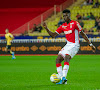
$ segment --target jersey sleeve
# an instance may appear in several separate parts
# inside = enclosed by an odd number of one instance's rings
[[[55,32],[58,34],[62,33],[63,32],[62,27],[61,25]]]
[[[82,30],[82,28],[78,22],[76,22],[76,28],[79,32],[79,34]]]
[[[13,38],[13,35],[11,34],[10,33],[9,37]]]

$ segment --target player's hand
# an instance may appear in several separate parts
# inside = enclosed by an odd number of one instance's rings
[[[12,43],[12,41],[9,42]]]
[[[43,22],[43,26],[46,30],[47,27],[46,22]]]
[[[97,48],[93,45],[91,45],[93,53],[94,52],[95,54],[96,49]]]

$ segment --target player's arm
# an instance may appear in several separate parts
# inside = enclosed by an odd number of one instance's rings
[[[92,48],[92,51],[95,52],[96,48],[95,47],[89,40],[86,34],[82,31],[80,33],[83,38],[88,42],[89,46],[93,47]]]
[[[43,26],[51,37],[54,38],[58,35],[55,31],[54,33],[49,30],[45,22],[44,21]]]
[[[12,38],[13,41],[14,37],[12,34],[8,36],[11,38]]]

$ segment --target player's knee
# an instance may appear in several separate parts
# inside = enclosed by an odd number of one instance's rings
[[[5,47],[5,52],[7,52],[7,49]]]
[[[8,53],[10,53],[10,49],[8,49]]]
[[[71,56],[70,55],[66,55],[65,58],[64,62],[65,61],[66,62],[70,62]]]
[[[64,60],[62,56],[60,55],[59,54],[56,60],[56,64],[59,63],[60,63]]]
[[[56,59],[56,64],[61,63],[60,59]]]

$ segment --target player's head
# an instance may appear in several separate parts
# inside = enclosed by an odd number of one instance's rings
[[[4,32],[9,33],[9,29],[8,28],[4,30],[6,31]]]
[[[66,9],[63,11],[63,17],[65,21],[66,22],[70,20],[70,10]]]

